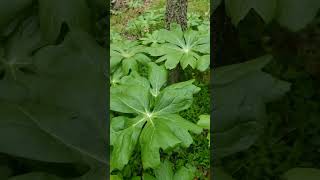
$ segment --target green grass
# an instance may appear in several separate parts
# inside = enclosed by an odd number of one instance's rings
[[[110,27],[116,31],[120,33],[123,33],[125,31],[127,24],[130,20],[132,20],[140,15],[141,14],[137,13],[139,12],[132,9],[127,10],[116,15],[112,15],[110,21]]]
[[[193,1],[189,1],[188,8],[188,12],[197,12],[199,15],[204,16],[208,16],[210,11],[210,1],[208,0],[195,0]]]
[[[111,27],[112,29],[124,35],[128,38],[130,38],[130,36],[134,36],[134,34],[127,31],[127,28],[128,22],[132,21],[136,18],[143,13],[143,11],[135,9],[132,9],[128,8],[130,9],[125,9],[116,14],[111,16],[111,21],[110,19]],[[188,12],[196,13],[204,17],[208,17],[210,8],[210,1],[208,0],[193,0],[188,2]],[[163,8],[167,7],[166,6],[166,0],[155,0],[150,4],[151,5],[145,9],[148,10],[155,10]]]
[[[210,8],[210,1],[208,0],[189,0],[188,3],[188,12],[195,12],[201,15],[205,15],[205,13],[209,12]],[[153,9],[157,9],[166,7],[166,0],[154,0],[151,7]]]

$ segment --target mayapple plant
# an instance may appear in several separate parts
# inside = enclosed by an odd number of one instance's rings
[[[165,67],[170,70],[174,69],[179,63],[184,70],[188,66],[192,66],[192,69],[197,69],[200,71],[204,71],[208,69],[210,64],[210,55],[209,57],[210,49],[210,40],[209,33],[203,34],[196,31],[190,29],[185,32],[182,31],[180,26],[174,26],[176,27],[169,31],[164,29],[158,32],[159,39],[162,39],[166,42],[154,47],[150,47],[147,52],[152,56],[155,56],[159,58],[154,62],[159,63],[164,62]]]
[[[193,142],[192,137],[189,132],[198,133],[202,133],[202,128],[181,117],[178,113],[190,107],[193,101],[193,95],[201,90],[198,86],[193,85],[194,80],[187,81],[165,86],[167,81],[167,71],[164,66],[160,66],[152,62],[148,63],[149,72],[147,78],[141,76],[137,73],[133,71],[128,75],[123,77],[118,83],[111,85],[110,109],[115,112],[118,116],[113,117],[111,121],[111,144],[112,148],[111,161],[111,170],[117,169],[121,170],[129,161],[138,144],[140,144],[141,156],[144,169],[151,168],[156,168],[161,164],[160,157],[160,148],[165,151],[172,149],[178,146],[187,147]]]
[[[138,69],[138,63],[146,64],[147,63],[151,61],[151,59],[143,53],[143,49],[144,47],[140,45],[138,41],[130,41],[126,40],[128,41],[120,41],[112,43],[111,44],[110,53],[111,57],[110,66],[112,75],[119,67],[126,76],[131,70],[133,71],[137,71]]]

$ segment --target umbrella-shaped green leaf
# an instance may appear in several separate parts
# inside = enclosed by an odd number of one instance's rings
[[[149,63],[149,78],[148,80],[140,76],[136,73],[131,74],[123,78],[123,82],[111,87],[111,102],[110,107],[113,111],[137,115],[134,118],[122,116],[112,118],[111,126],[113,151],[111,157],[111,165],[112,169],[122,169],[128,162],[137,145],[141,146],[141,155],[144,168],[153,168],[160,165],[160,148],[164,150],[178,146],[188,147],[193,141],[189,132],[200,133],[202,129],[194,124],[184,119],[176,113],[189,108],[192,103],[193,95],[199,91],[199,88],[192,84],[193,80],[179,83],[164,87],[166,80],[166,73],[163,67],[158,66],[154,63]],[[153,93],[159,94],[156,97]],[[135,78],[138,80],[133,80]]]
[[[130,71],[137,71],[138,69],[138,63],[146,64],[146,63],[150,62],[150,58],[143,53],[143,46],[139,45],[138,42],[134,41],[120,41],[112,43],[111,42],[110,56],[111,54],[110,67],[112,73],[116,71],[116,69],[121,68],[123,72],[123,74],[127,75]]]
[[[208,65],[207,64],[211,62],[206,59],[200,59],[204,55],[208,55],[210,52],[210,42],[209,33],[202,34],[197,31],[191,30],[185,31],[187,32],[182,32],[181,28],[176,28],[170,31],[164,30],[159,31],[160,34],[159,37],[167,42],[160,44],[154,47],[147,48],[147,52],[151,55],[160,57],[155,61],[158,63],[165,61],[165,67],[168,69],[172,69],[176,67],[180,63],[181,67],[184,69],[189,66],[190,66],[194,69],[199,66],[199,70],[207,69]]]

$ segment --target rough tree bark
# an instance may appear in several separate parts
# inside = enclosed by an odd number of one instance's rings
[[[172,22],[176,22],[177,24],[181,25],[182,30],[186,30],[187,28],[187,13],[188,1],[186,0],[167,0],[166,7],[165,22],[166,20],[166,28],[169,29]]]
[[[171,23],[175,23],[174,22],[180,25],[183,31],[185,31],[187,28],[187,13],[188,1],[186,0],[167,0],[166,3],[166,8],[165,19],[166,29],[168,29],[169,31]],[[171,71],[169,75],[170,77],[169,79],[170,83],[175,83],[179,81],[181,77],[180,78],[180,74],[181,68],[179,63],[176,68],[172,71]]]

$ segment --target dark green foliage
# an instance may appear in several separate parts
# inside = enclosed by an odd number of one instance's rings
[[[57,180],[72,179],[106,179],[106,147],[107,141],[105,116],[106,96],[107,89],[105,73],[106,55],[106,20],[105,5],[101,0],[90,1],[82,0],[62,1],[45,0],[41,1],[16,0],[12,1],[1,1],[0,9],[1,13],[0,24],[0,118],[0,179],[26,180],[31,179],[53,179]]]
[[[215,10],[217,21],[224,21],[223,30],[221,24],[217,25],[217,33],[221,35],[218,44],[222,50],[223,62],[217,62],[218,65],[239,63],[266,53],[273,55],[274,59],[263,70],[280,79],[291,83],[291,90],[283,97],[267,104],[265,123],[259,137],[249,149],[217,160],[214,165],[222,169],[236,180],[266,180],[283,178],[287,180],[306,178],[312,179],[312,175],[316,175],[319,168],[319,129],[320,108],[319,93],[319,64],[316,59],[320,57],[313,47],[319,46],[319,35],[314,32],[319,32],[319,1],[290,1],[290,7],[287,0],[278,4],[277,14],[270,15],[270,5],[274,1],[250,1],[245,7],[253,6],[250,11],[245,8],[240,9],[233,3],[242,3],[228,0],[222,0]],[[266,88],[266,93],[272,90],[272,88]],[[231,17],[232,23],[225,17]],[[299,12],[307,12],[297,16]]]

